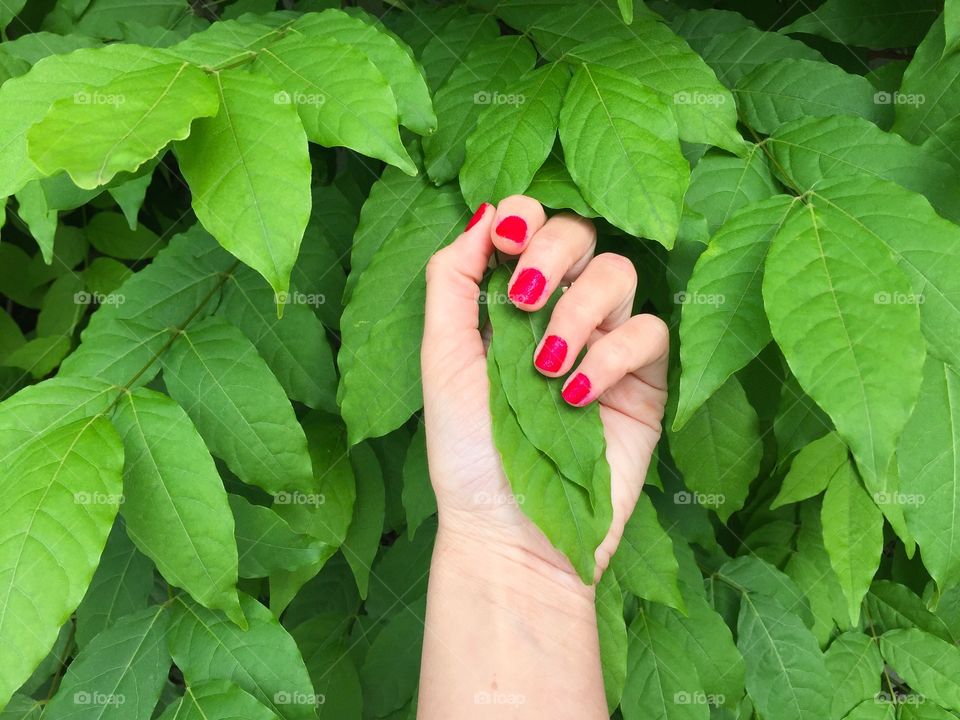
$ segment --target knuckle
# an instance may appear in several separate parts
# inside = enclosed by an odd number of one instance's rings
[[[642,325],[643,332],[647,334],[652,340],[652,346],[658,349],[660,354],[665,354],[669,351],[670,337],[670,330],[668,326],[662,319],[657,316],[649,314],[644,314],[637,316],[643,324]]]
[[[637,283],[637,272],[633,263],[625,256],[610,252],[606,252],[596,256],[594,261],[604,274],[616,276],[625,280],[628,285],[633,286]]]
[[[607,336],[606,342],[602,343],[602,360],[606,369],[612,373],[621,374],[628,372],[632,366],[632,360],[635,354],[635,350],[627,340],[612,336]]]
[[[448,262],[449,248],[443,248],[432,255],[429,259],[425,270],[426,282],[428,285],[433,283],[447,271],[449,260]]]

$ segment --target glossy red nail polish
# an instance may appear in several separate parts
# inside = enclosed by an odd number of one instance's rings
[[[500,236],[515,242],[519,244],[525,241],[527,234],[527,224],[520,216],[508,216],[499,223],[496,228],[496,233]]]
[[[465,232],[469,230],[478,223],[483,216],[489,206],[489,203],[484,202],[479,206],[467,224],[464,231]]]
[[[582,373],[576,373],[562,392],[562,396],[566,402],[572,405],[579,405],[590,395],[591,385],[589,378]]]
[[[526,268],[520,272],[509,291],[509,296],[512,301],[517,304],[535,304],[545,289],[546,281],[545,276],[539,271],[533,268]]]
[[[548,372],[557,372],[562,365],[567,353],[568,346],[565,340],[558,336],[554,335],[550,335],[545,339],[541,348],[535,360],[535,366],[541,370]]]

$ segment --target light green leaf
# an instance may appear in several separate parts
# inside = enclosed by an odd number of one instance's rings
[[[31,339],[8,354],[3,362],[4,366],[17,368],[28,373],[35,379],[43,378],[57,368],[70,351],[70,338],[62,336],[50,336]]]
[[[947,51],[943,19],[937,19],[915,52],[904,74],[902,83],[896,99],[896,121],[892,129],[912,143],[920,143],[932,136],[944,125],[960,115],[960,102],[957,90],[960,85],[960,54]]]
[[[353,516],[341,547],[356,579],[361,598],[366,598],[371,567],[380,545],[385,513],[385,489],[379,463],[376,456],[369,446],[359,445],[353,448],[351,453],[356,481],[356,501],[353,508]]]
[[[752,25],[730,32],[714,32],[699,51],[704,60],[713,68],[719,78],[727,87],[732,88],[745,76],[763,64],[783,59],[791,58],[813,60],[824,60],[816,50],[801,42],[776,33],[762,31]],[[709,19],[714,22],[714,16]],[[705,27],[711,26],[705,23]]]
[[[848,449],[837,433],[831,432],[802,448],[793,460],[789,470],[784,479],[779,493],[771,504],[771,509],[798,502],[815,496],[823,492],[838,473],[844,472],[848,462]]]
[[[779,190],[771,174],[761,146],[750,144],[744,158],[732,157],[724,154],[712,153],[701,158],[692,171],[690,185],[684,199],[685,205],[690,209],[703,215],[712,234],[742,208],[774,196]]]
[[[685,605],[678,586],[678,565],[674,552],[672,540],[660,524],[656,511],[647,495],[641,494],[637,504],[625,526],[620,545],[611,560],[611,566],[623,586],[635,595],[685,611]]]
[[[282,388],[252,344],[240,331],[219,318],[208,318],[182,333],[162,358],[165,382],[171,395],[186,410],[210,449],[241,479],[272,493],[291,488],[308,489],[313,488],[313,473],[303,431]]]
[[[602,66],[582,65],[575,73],[568,89],[560,116],[559,132],[568,169],[589,204],[613,224],[632,235],[648,237],[659,242],[668,248],[672,247],[680,225],[682,198],[689,180],[689,167],[680,150],[676,123],[669,108],[658,95],[627,75]]]
[[[106,418],[97,416],[64,424],[41,433],[4,459],[0,494],[7,499],[0,539],[0,646],[17,649],[15,653],[6,652],[0,662],[0,706],[5,705],[13,693],[27,679],[52,646],[60,629],[83,598],[98,562],[121,500],[123,450],[119,437]]]
[[[757,413],[750,404],[742,386],[736,376],[730,376],[690,417],[681,430],[668,429],[670,451],[688,489],[679,493],[680,502],[704,505],[716,511],[723,522],[743,506],[751,483],[758,474],[763,452]]]
[[[235,588],[237,577],[237,553],[234,538],[234,524],[223,485],[213,460],[196,429],[183,409],[165,395],[142,388],[121,397],[114,420],[123,439],[125,452],[123,515],[129,536],[141,551],[155,562],[159,571],[170,584],[185,589],[204,606],[225,611],[232,619],[242,619]]]
[[[555,209],[569,209],[581,216],[591,218],[597,217],[598,213],[586,203],[579,189],[570,176],[563,162],[550,156],[537,171],[528,187],[523,193],[538,200],[547,207]]]
[[[461,64],[456,65],[442,86],[435,94],[435,107],[438,118],[438,128],[434,134],[422,139],[427,172],[431,180],[439,185],[456,176],[464,162],[466,140],[472,131],[486,105],[509,93],[516,80],[535,65],[535,52],[529,41],[522,36],[505,36],[475,46]]]
[[[833,64],[811,60],[787,58],[759,66],[737,82],[735,90],[740,111],[745,123],[759,133],[770,134],[789,121],[811,116],[852,115],[861,117],[881,125],[887,123],[891,115],[891,105],[876,102],[876,88],[863,76],[849,74]]]
[[[292,291],[276,295],[262,278],[246,268],[239,268],[231,277],[225,288],[222,301],[217,312],[241,330],[254,345],[282,386],[288,397],[312,408],[318,407],[331,412],[336,410],[336,391],[337,379],[332,350],[324,328],[313,309],[320,299],[302,291],[294,284]],[[277,299],[284,308],[283,318],[277,318]]]
[[[58,718],[76,718],[80,720],[149,720],[159,697],[170,667],[170,656],[166,646],[166,633],[170,617],[164,606],[154,606],[124,617],[95,637],[76,657],[70,665],[57,692],[45,710],[44,717],[54,720]]]
[[[467,139],[465,160],[460,170],[460,186],[467,204],[474,209],[485,201],[496,204],[506,197],[524,192],[550,153],[556,137],[560,108],[570,76],[567,65],[551,62],[509,85],[506,89],[487,94],[481,98],[488,105],[477,119],[475,128]]]
[[[685,291],[678,293],[676,299],[682,303],[680,330],[680,357],[684,369],[680,377],[680,394],[674,428],[682,428],[709,397],[735,373],[753,359],[770,342],[770,332],[763,306],[761,291],[763,267],[770,241],[798,203],[784,194],[772,198],[751,204],[734,214],[711,239],[707,248],[699,257]]]
[[[903,501],[906,521],[920,548],[924,565],[942,590],[960,582],[960,450],[960,374],[952,367],[929,356],[924,369],[924,378],[918,403],[906,427],[898,450],[901,484],[901,494],[892,499]]]
[[[623,594],[613,568],[608,568],[601,577],[596,589],[596,611],[601,659],[601,665],[608,708],[612,714],[620,703],[626,681],[627,665],[628,635],[624,617],[624,605]]]
[[[851,463],[848,461],[831,476],[823,501],[821,517],[822,521],[824,544],[847,601],[850,620],[856,626],[859,621],[861,603],[879,566],[884,543],[883,534],[883,517],[875,502],[863,488]]]
[[[103,85],[92,85],[73,96],[56,101],[43,119],[27,132],[29,155],[41,172],[49,175],[61,170],[66,171],[77,186],[89,190],[105,184],[120,172],[133,172],[160,152],[169,141],[187,138],[193,119],[207,117],[217,114],[218,101],[214,85],[208,76],[193,66],[173,63],[127,73]]]
[[[416,175],[417,169],[401,143],[398,127],[397,105],[387,80],[362,50],[329,38],[304,38],[298,35],[290,35],[261,52],[254,64],[254,73],[269,75],[281,89],[275,101],[294,105],[299,113],[308,137],[313,142],[329,147],[344,146],[396,166],[408,174]]]
[[[179,701],[169,706],[159,720],[234,720],[240,718],[247,720],[276,720],[277,715],[250,694],[233,683],[221,680],[211,680],[200,683],[192,684],[186,688],[184,695]]]
[[[919,0],[906,6],[896,0],[829,0],[779,31],[785,33],[801,33],[819,36],[831,41],[849,45],[879,49],[914,46],[920,42],[940,11],[940,3],[935,0]]]
[[[290,276],[311,211],[311,169],[306,135],[293,105],[278,101],[280,90],[270,79],[239,70],[225,70],[212,76],[221,106],[215,117],[198,119],[189,138],[176,146],[178,162],[192,193],[192,205],[201,224],[231,253],[261,273],[278,294],[288,291]]]
[[[421,70],[414,59],[411,50],[396,37],[373,24],[339,9],[334,8],[315,14],[305,14],[290,26],[290,32],[302,33],[306,38],[320,38],[333,39],[363,51],[383,74],[390,86],[395,97],[401,124],[421,135],[429,135],[437,128],[437,119],[433,110],[431,98]]]
[[[830,415],[854,456],[871,493],[895,490],[894,480],[888,474],[896,443],[916,400],[925,352],[916,305],[895,303],[883,304],[884,293],[903,298],[910,294],[909,282],[885,248],[855,218],[831,211],[825,204],[814,200],[784,223],[772,243],[764,270],[763,296],[773,335],[804,390]],[[886,505],[884,512],[903,532],[902,519],[894,506]]]
[[[50,209],[40,180],[32,180],[15,194],[18,205],[17,214],[27,225],[31,234],[36,240],[45,261],[49,264],[52,260],[52,256],[55,234],[58,224],[58,213],[56,209]]]
[[[881,674],[883,670],[883,663],[876,641],[861,632],[850,631],[841,635],[833,641],[824,656],[827,669],[831,676],[833,689],[830,718],[841,720],[859,703],[874,699],[881,687]]]
[[[169,53],[195,64],[211,69],[242,61],[245,57],[252,61],[258,51],[274,42],[284,35],[283,29],[262,22],[242,21],[235,19],[223,19],[212,24],[202,31],[193,33],[181,41],[167,48]]]
[[[762,596],[771,600],[777,605],[795,615],[808,627],[813,625],[814,619],[805,595],[797,584],[793,582],[789,576],[771,564],[751,554],[740,556],[725,563],[714,574],[718,580],[741,592],[746,592],[754,596]]]
[[[181,669],[188,684],[192,685],[211,680],[225,680],[235,683],[284,720],[315,720],[316,714],[313,702],[314,690],[300,654],[294,641],[269,610],[251,597],[241,594],[241,604],[249,627],[244,631],[218,613],[199,606],[183,596],[178,596],[173,608],[174,618],[169,636],[170,651],[176,665]]]
[[[891,629],[916,627],[949,643],[955,642],[949,628],[943,620],[929,610],[915,593],[904,585],[887,580],[879,580],[873,583],[865,600],[865,619],[874,634],[878,634]]]
[[[385,240],[355,286],[341,320],[342,342],[337,359],[341,374],[339,397],[341,411],[349,429],[351,444],[383,435],[400,426],[422,405],[419,355],[425,295],[425,267],[431,255],[452,240],[460,232],[465,212],[458,190],[449,187],[430,191],[428,200],[418,207],[417,215],[398,227]]]
[[[293,571],[318,561],[322,555],[318,542],[308,535],[295,532],[284,518],[270,508],[254,504],[242,496],[230,494],[228,498],[235,522],[236,543],[239,560],[239,576],[244,577],[265,577],[279,570]]]
[[[960,711],[960,687],[955,680],[960,674],[960,648],[916,628],[889,630],[880,637],[880,651],[884,659],[909,685],[911,689],[927,699],[950,710]]]

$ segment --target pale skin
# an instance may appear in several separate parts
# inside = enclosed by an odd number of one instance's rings
[[[515,362],[530,362],[567,389],[567,395],[577,407],[599,402],[612,474],[613,520],[608,534],[596,552],[597,580],[606,568],[639,496],[650,459],[659,438],[666,394],[668,328],[653,315],[631,315],[638,278],[630,261],[615,254],[594,255],[596,233],[590,221],[565,212],[547,219],[543,207],[530,197],[512,196],[494,206],[482,205],[466,231],[432,258],[427,270],[426,322],[421,355],[429,468],[438,503],[439,526],[430,574],[418,707],[420,720],[500,718],[541,718],[591,720],[609,717],[603,689],[595,609],[595,585],[584,584],[568,562],[515,503],[492,437],[484,338],[479,325],[479,285],[496,250],[518,262],[510,283],[511,301],[523,312],[540,310],[556,287],[570,285],[554,309],[544,338],[559,337],[543,354],[544,339],[532,357],[517,357]],[[517,282],[525,269],[537,270],[524,275],[543,282]],[[590,381],[584,396],[584,382],[570,383],[580,373]],[[587,354],[573,367],[584,346]]]

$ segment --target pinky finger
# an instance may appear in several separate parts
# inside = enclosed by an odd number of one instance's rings
[[[593,342],[578,368],[571,374],[561,393],[567,402],[578,407],[586,405],[604,395],[604,403],[634,417],[643,413],[646,403],[665,390],[669,348],[669,332],[664,322],[655,316],[645,314],[631,317],[628,321]]]

